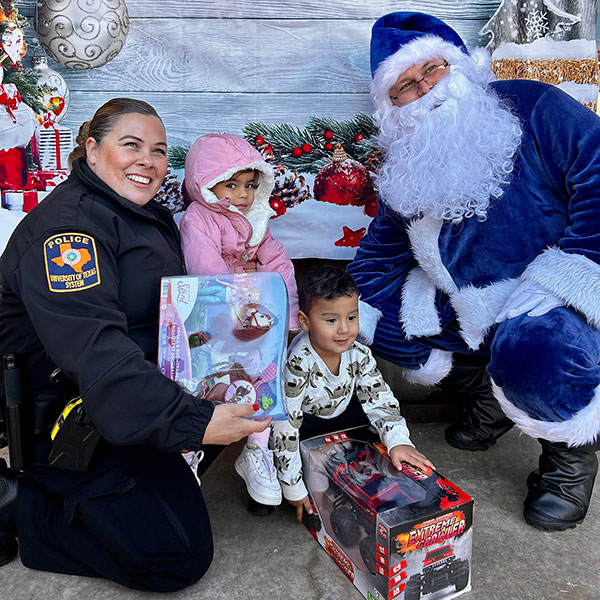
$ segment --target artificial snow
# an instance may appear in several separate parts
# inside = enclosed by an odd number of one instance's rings
[[[596,57],[596,44],[595,40],[585,40],[581,39],[564,41],[553,40],[548,37],[544,37],[527,44],[520,44],[509,42],[501,43],[492,54],[492,60],[525,58],[534,59],[568,59],[575,58],[579,59]]]
[[[595,103],[598,98],[598,92],[599,90],[598,85],[592,84],[579,84],[568,81],[555,85],[559,88],[580,102],[585,104],[590,103]]]

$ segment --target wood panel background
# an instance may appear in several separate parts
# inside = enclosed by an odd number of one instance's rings
[[[368,91],[370,81],[369,56],[370,28],[379,15],[398,10],[416,10],[433,14],[443,19],[459,33],[470,48],[488,43],[477,33],[499,6],[499,1],[485,0],[300,0],[126,0],[131,22],[130,31],[123,50],[113,61],[98,69],[78,72],[64,68],[49,59],[50,66],[61,73],[67,82],[71,95],[70,107],[63,123],[76,131],[83,120],[90,118],[96,108],[111,97],[130,96],[149,101],[163,117],[171,144],[192,142],[198,135],[218,131],[239,132],[248,121],[285,122],[303,126],[311,115],[329,116],[338,119],[352,118],[358,112],[372,112]],[[17,6],[33,25],[36,0],[21,0]],[[26,63],[37,49],[34,26],[26,31],[29,48]],[[596,30],[593,26],[585,35],[593,40]]]

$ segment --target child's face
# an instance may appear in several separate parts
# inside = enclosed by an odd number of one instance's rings
[[[299,315],[299,321],[303,330],[309,333],[311,343],[316,352],[324,359],[331,358],[348,350],[356,339],[359,331],[358,306],[358,297],[356,293],[350,296],[344,295],[332,300],[320,298],[314,303],[307,315],[300,310]]]
[[[242,213],[246,213],[251,207],[254,201],[254,195],[258,185],[258,173],[253,170],[240,171],[231,176],[228,180],[217,183],[211,190],[219,200],[227,197],[230,201],[231,205],[236,206]]]

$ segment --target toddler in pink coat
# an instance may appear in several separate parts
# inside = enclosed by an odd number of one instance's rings
[[[297,329],[298,302],[294,268],[282,244],[271,235],[268,226],[269,218],[275,213],[268,203],[274,184],[273,169],[254,148],[241,137],[231,134],[210,134],[201,137],[192,145],[186,157],[184,189],[189,203],[180,225],[183,250],[188,274],[203,275],[260,271],[279,272],[285,281],[289,297],[290,329]],[[270,427],[265,432],[250,435],[235,465],[236,472],[245,480],[250,497],[249,509],[256,514],[268,514],[282,499],[280,487],[273,464],[273,454],[268,448]],[[193,457],[187,457],[189,463]]]

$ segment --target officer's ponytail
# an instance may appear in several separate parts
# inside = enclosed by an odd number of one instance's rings
[[[89,137],[94,138],[98,144],[101,144],[105,136],[110,133],[115,126],[117,121],[124,115],[133,113],[156,117],[163,122],[154,108],[149,104],[140,100],[128,98],[116,98],[107,102],[97,109],[92,119],[83,123],[80,128],[76,140],[76,146],[70,154],[68,160],[69,168],[75,160],[86,156],[86,142]]]

